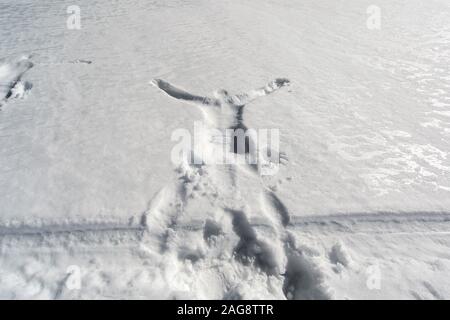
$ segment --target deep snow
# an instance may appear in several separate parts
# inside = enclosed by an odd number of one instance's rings
[[[380,0],[375,4],[381,8],[381,30],[371,30],[366,26],[367,8],[375,3],[366,0],[186,1],[176,0],[76,1],[81,10],[81,30],[66,29],[68,1],[1,0],[0,11],[0,298],[252,298],[287,299],[369,298],[431,299],[450,298],[450,139],[450,5],[447,0]],[[280,148],[288,157],[275,175],[262,177],[240,165],[176,165],[171,161],[172,133],[182,128],[193,132],[195,122],[208,119],[199,107],[171,98],[149,83],[158,78],[198,95],[209,97],[222,88],[232,93],[250,92],[281,76],[290,79],[291,85],[247,104],[243,115],[247,128],[280,130]]]

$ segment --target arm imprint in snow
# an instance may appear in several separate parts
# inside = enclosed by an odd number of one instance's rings
[[[195,103],[198,104],[210,106],[220,106],[220,101],[212,98],[194,95],[176,87],[165,81],[160,79],[155,79],[151,81],[151,84],[163,91],[170,96],[177,99]]]
[[[238,94],[234,96],[234,100],[236,100],[236,104],[245,105],[251,102],[260,97],[268,95],[282,88],[291,84],[290,80],[285,78],[278,78],[268,83],[266,86],[257,89],[249,91],[248,93]]]

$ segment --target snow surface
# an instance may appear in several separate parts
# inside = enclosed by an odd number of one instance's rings
[[[232,0],[76,1],[81,10],[81,31],[66,28],[68,1],[1,0],[0,15],[0,298],[67,299],[71,298],[310,299],[450,299],[450,25],[448,0],[378,0],[382,15],[381,30],[368,30],[366,10],[374,1],[358,0]],[[280,148],[289,158],[276,175],[263,177],[239,165],[174,165],[171,160],[172,133],[180,128],[193,131],[195,121],[208,119],[202,109],[171,97],[149,83],[156,78],[203,97],[223,88],[234,94],[250,92],[281,76],[290,80],[290,86],[246,104],[243,114],[246,127],[258,129],[281,129]],[[79,269],[80,287],[72,287],[75,275]]]

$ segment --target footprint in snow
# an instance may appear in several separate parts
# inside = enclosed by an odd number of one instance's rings
[[[7,59],[0,60],[0,108],[8,103],[11,99],[24,98],[31,89],[33,85],[27,81],[22,81],[22,77],[27,71],[33,67],[33,63],[31,62],[29,57],[24,56],[18,59],[12,60],[5,60]]]

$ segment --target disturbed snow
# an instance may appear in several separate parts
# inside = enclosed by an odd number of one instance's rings
[[[366,25],[368,0],[339,1],[229,0],[218,3],[205,1],[80,1],[82,30],[67,30],[66,2],[4,1],[2,5],[0,24],[0,240],[0,298],[64,299],[69,298],[327,299],[364,298],[440,299],[450,297],[450,157],[450,67],[450,7],[447,0],[413,1],[377,1],[382,13],[381,30],[369,30]],[[193,133],[196,120],[209,124],[197,140],[205,149],[218,147],[202,138],[213,129],[226,127],[242,106],[234,100],[225,105],[229,113],[209,112],[176,98],[180,91],[168,95],[148,83],[157,78],[201,97],[213,97],[214,90],[227,101],[222,87],[232,94],[257,94],[264,84],[278,77],[287,77],[292,85],[246,103],[241,120],[230,125],[259,129],[280,129],[282,164],[276,174],[263,176],[244,165],[214,165],[171,162],[172,134],[181,128]]]

